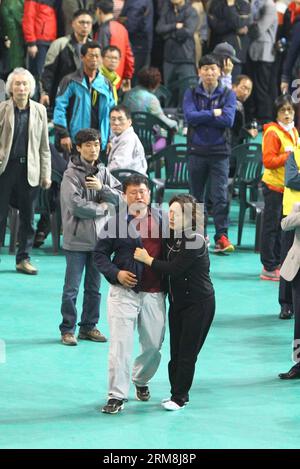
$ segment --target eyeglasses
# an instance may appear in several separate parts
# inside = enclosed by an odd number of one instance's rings
[[[115,61],[119,61],[120,59],[120,57],[119,56],[115,56],[105,55],[104,58],[107,59]]]
[[[93,58],[98,59],[102,58],[101,57],[101,54],[100,53],[98,54],[93,54],[89,53],[84,56],[90,59],[95,59]]]
[[[110,121],[113,122],[121,122],[121,123],[126,121],[127,119],[128,118],[120,117],[110,117]]]
[[[292,113],[294,112],[294,109],[291,107],[283,107],[279,109],[278,112],[279,113],[283,113],[287,112]]]

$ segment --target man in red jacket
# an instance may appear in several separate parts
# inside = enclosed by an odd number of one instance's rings
[[[113,9],[114,5],[112,0],[100,0],[96,2],[96,14],[99,25],[94,37],[95,40],[99,42],[102,50],[109,45],[118,47],[121,52],[121,60],[116,72],[122,80],[118,86],[118,89],[122,83],[122,89],[125,91],[129,90],[131,81],[134,71],[134,58],[130,44],[127,30],[123,25],[113,19]]]
[[[56,0],[25,0],[24,5],[24,13],[22,21],[22,26],[25,42],[27,46],[28,59],[29,61],[28,65],[29,71],[33,74],[38,84],[44,65],[46,55],[51,42],[57,38],[57,25]],[[37,92],[35,97],[38,98]]]

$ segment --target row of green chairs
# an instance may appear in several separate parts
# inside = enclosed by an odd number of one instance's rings
[[[233,190],[237,187],[239,202],[238,230],[237,245],[241,245],[242,236],[246,212],[249,208],[254,210],[256,223],[255,250],[259,251],[264,203],[258,196],[260,193],[258,189],[263,169],[261,151],[261,144],[253,143],[247,143],[238,146],[233,149],[233,156],[237,159],[236,173],[229,188],[229,203],[230,203]],[[148,164],[150,168],[149,176],[153,201],[160,204],[163,202],[165,190],[169,189],[174,190],[189,190],[189,186],[187,160],[187,148],[186,144],[173,144],[154,154],[148,160]],[[123,178],[134,172],[128,169],[125,169],[113,174],[122,182]]]

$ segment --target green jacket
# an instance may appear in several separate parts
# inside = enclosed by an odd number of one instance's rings
[[[25,51],[22,27],[22,21],[24,6],[24,0],[2,0],[0,8],[0,14],[1,28],[3,36],[7,35],[11,42],[11,46],[7,51],[8,62],[7,67],[7,72],[11,71],[15,68],[24,66],[25,60]]]

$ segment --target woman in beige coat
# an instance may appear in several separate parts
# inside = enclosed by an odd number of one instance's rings
[[[289,251],[280,271],[280,275],[287,281],[292,282],[292,288],[293,308],[295,317],[294,332],[293,355],[294,360],[296,363],[288,372],[279,374],[280,379],[300,379],[300,200],[299,203],[295,203],[290,214],[282,220],[281,224],[283,231],[288,231],[295,230],[295,235],[293,245]]]

